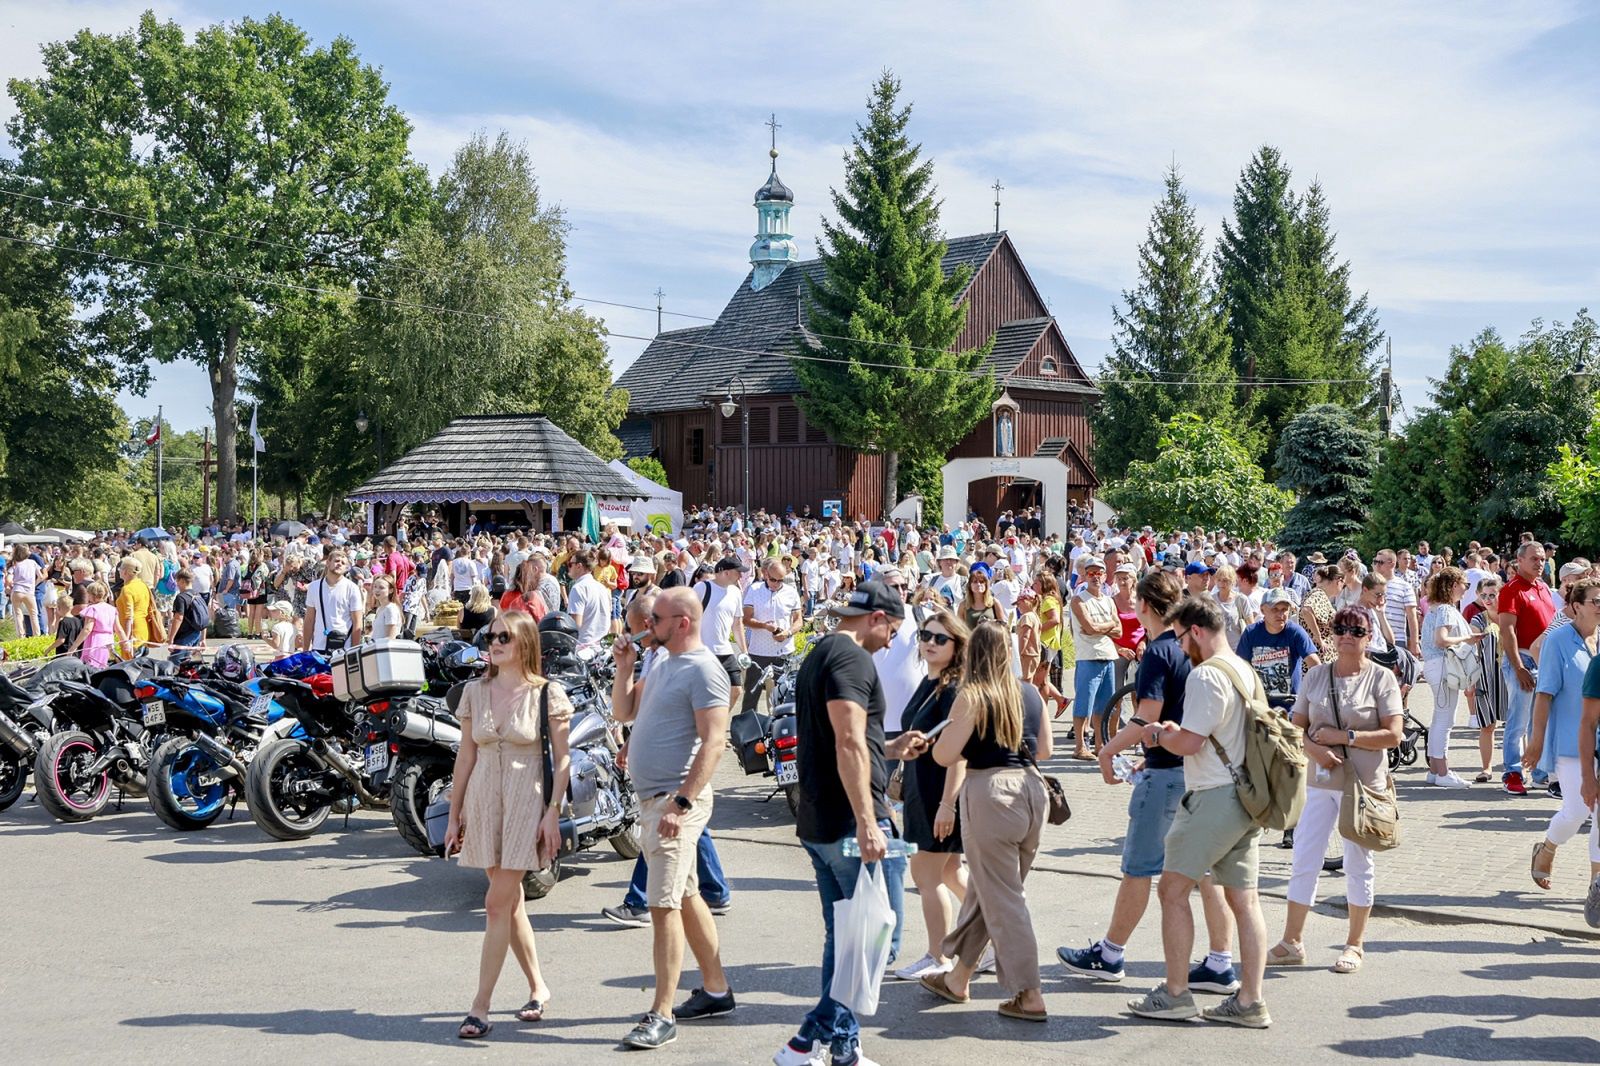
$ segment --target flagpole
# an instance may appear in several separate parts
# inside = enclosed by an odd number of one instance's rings
[[[253,408],[252,425],[252,537],[257,535],[259,522],[258,507],[258,461],[259,449],[256,445],[257,437],[255,432],[257,404]]]
[[[163,512],[163,454],[164,442],[162,406],[158,404],[158,413],[156,421],[156,449],[157,471],[156,498],[156,526],[164,529]]]

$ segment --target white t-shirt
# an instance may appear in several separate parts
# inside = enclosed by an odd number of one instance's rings
[[[404,624],[403,613],[399,605],[391,600],[378,610],[373,622],[372,635],[399,638]],[[388,632],[392,626],[393,632]]]
[[[1406,618],[1406,608],[1417,608],[1418,600],[1415,589],[1397,574],[1396,578],[1389,581],[1385,587],[1386,596],[1384,609],[1396,642],[1404,646],[1408,646]]]
[[[738,652],[738,647],[732,636],[734,625],[742,616],[742,595],[738,585],[722,586],[713,581],[704,581],[695,586],[695,594],[703,604],[703,614],[701,624],[701,640],[718,658]]]
[[[297,628],[293,621],[283,620],[273,624],[271,628],[271,641],[277,654],[282,657],[294,653]]]
[[[991,589],[992,596],[1001,605],[1004,618],[1009,622],[1014,616],[1014,605],[1021,586],[1014,577],[993,582]]]
[[[777,623],[790,632],[786,640],[780,644],[774,640],[772,633],[765,629],[750,627],[747,634],[748,651],[751,655],[768,656],[784,656],[794,652],[794,634],[790,625],[794,613],[801,610],[800,595],[786,582],[774,593],[763,579],[759,584],[753,584],[743,597],[744,606],[752,609],[752,620],[767,623]]]
[[[312,650],[327,651],[326,636],[329,631],[344,631],[350,644],[359,642],[361,635],[352,631],[353,616],[363,608],[363,598],[360,588],[347,578],[341,578],[335,585],[327,586],[323,578],[317,578],[307,589],[306,602],[308,609],[315,609],[315,620]]]
[[[1493,576],[1491,571],[1478,567],[1473,567],[1465,570],[1465,577],[1468,584],[1468,589],[1462,602],[1470,603],[1476,600],[1478,586],[1485,577]]]
[[[884,730],[896,734],[904,729],[902,715],[916,688],[926,676],[926,666],[922,658],[916,632],[919,627],[914,614],[907,617],[889,644],[872,655],[885,700]]]
[[[211,566],[205,563],[196,563],[189,566],[192,576],[192,591],[201,596],[209,596],[212,590],[213,578],[213,572]]]
[[[469,592],[473,583],[479,576],[479,563],[469,555],[463,554],[455,557],[451,562],[450,568],[453,592]]]
[[[612,599],[609,591],[590,574],[586,574],[571,583],[568,592],[568,611],[578,624],[578,638],[580,646],[598,643],[610,629]]]
[[[1182,729],[1206,737],[1215,736],[1235,767],[1243,766],[1246,730],[1246,706],[1229,676],[1216,661],[1223,658],[1254,691],[1263,685],[1255,670],[1232,652],[1222,652],[1191,670],[1185,686]],[[1230,772],[1208,739],[1195,754],[1184,757],[1185,790],[1191,791],[1234,784]]]

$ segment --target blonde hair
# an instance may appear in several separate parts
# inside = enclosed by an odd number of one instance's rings
[[[97,579],[88,583],[84,592],[91,602],[104,602],[110,595],[108,586],[102,581]]]
[[[481,613],[489,609],[492,604],[488,588],[480,581],[474,581],[471,587],[469,598],[465,606],[467,610]]]
[[[968,644],[962,683],[962,694],[967,701],[973,718],[975,736],[992,737],[1002,748],[1015,751],[1021,748],[1023,720],[1021,688],[1010,668],[1010,643],[1006,631],[997,622],[983,622],[973,629]]]
[[[538,627],[531,615],[521,611],[501,612],[485,629],[491,631],[496,622],[512,636],[522,674],[526,680],[542,679],[542,652]],[[498,669],[491,659],[486,676],[490,680],[498,675]]]

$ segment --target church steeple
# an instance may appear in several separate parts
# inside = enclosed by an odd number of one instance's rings
[[[772,137],[769,155],[772,161],[769,179],[755,194],[754,204],[758,213],[758,232],[750,251],[750,260],[753,266],[752,289],[759,291],[776,279],[788,264],[799,261],[799,253],[789,228],[789,216],[794,200],[793,192],[776,175],[776,129],[780,127],[773,114],[768,122]]]

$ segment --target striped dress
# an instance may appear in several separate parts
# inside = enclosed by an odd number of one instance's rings
[[[1476,631],[1487,632],[1488,636],[1477,645],[1478,677],[1476,682],[1475,711],[1476,724],[1481,728],[1491,728],[1505,720],[1509,694],[1503,675],[1499,667],[1498,626],[1492,624],[1487,612],[1475,616],[1469,624]]]

